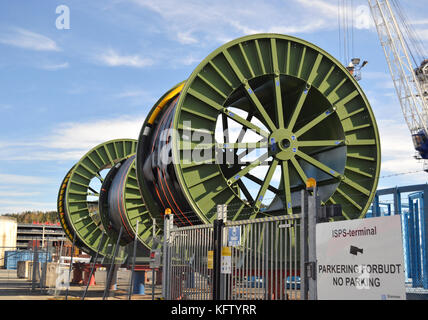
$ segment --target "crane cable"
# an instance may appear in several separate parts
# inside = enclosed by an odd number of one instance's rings
[[[339,55],[340,59],[344,65],[348,65],[354,55],[354,13],[353,6],[354,8],[353,0],[338,0],[338,6],[337,4],[338,12],[338,18],[339,40]],[[343,49],[343,55],[341,54]],[[351,3],[346,3],[349,1]]]
[[[399,22],[402,26],[406,34],[403,37],[407,48],[411,56],[416,67],[419,67],[420,63],[424,60],[426,56],[425,53],[427,52],[418,34],[413,27],[412,24],[408,23],[409,20],[405,12],[402,8],[400,4],[397,0],[391,0],[396,12],[399,19],[398,23]]]
[[[338,32],[339,40],[339,60],[343,62],[342,51],[342,35],[341,37],[342,32],[342,28],[341,17],[342,17],[341,10],[341,0],[338,0],[337,9],[338,7],[338,15],[337,13],[338,21]]]

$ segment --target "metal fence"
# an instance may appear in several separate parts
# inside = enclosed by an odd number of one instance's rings
[[[36,247],[26,250],[11,250],[16,247],[1,248],[5,250],[5,258],[0,258],[4,264],[0,269],[0,298],[15,299],[93,299],[130,299],[131,295],[133,299],[150,299],[149,294],[153,292],[159,297],[160,285],[153,284],[152,279],[139,279],[138,288],[134,289],[131,285],[132,269],[128,262],[120,264],[118,261],[114,262],[107,258],[98,260],[96,271],[92,269],[96,263],[90,261],[91,257],[84,255],[79,255],[70,247],[55,247],[50,245],[40,248]],[[110,270],[114,270],[114,276],[110,275]],[[140,293],[145,290],[146,298]],[[109,283],[108,278],[112,278]]]
[[[164,261],[164,298],[172,300],[209,300],[213,299],[230,300],[271,300],[300,299],[300,246],[300,215],[288,216],[283,216],[250,220],[224,222],[218,223],[220,241],[215,241],[216,228],[215,224],[178,228],[165,228],[167,234],[163,252],[167,254]],[[219,268],[215,264],[219,258],[218,264]]]
[[[299,217],[282,216],[277,217],[236,222],[226,222],[224,230],[227,238],[232,237],[231,233],[241,233],[241,243],[230,247],[231,272],[223,275],[223,287],[222,298],[233,300],[269,300],[300,299],[300,256]]]

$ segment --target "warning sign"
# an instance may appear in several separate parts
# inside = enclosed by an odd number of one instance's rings
[[[232,269],[231,252],[231,248],[229,247],[222,247],[221,254],[221,268],[220,273],[223,274],[231,274]]]
[[[352,220],[317,224],[316,230],[317,272],[317,291],[318,299],[341,300],[339,299],[390,300],[405,299],[405,276],[401,227],[401,216],[395,216]]]
[[[213,269],[213,262],[214,252],[211,250],[209,250],[207,254],[207,269]]]

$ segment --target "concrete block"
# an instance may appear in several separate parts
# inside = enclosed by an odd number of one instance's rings
[[[29,265],[31,261],[18,261],[17,264],[17,277],[26,279],[29,278],[30,269]]]
[[[43,274],[46,273],[44,277],[45,279],[45,287],[52,288],[56,286],[57,279],[58,275],[58,263],[49,262],[47,263],[43,263],[42,266],[42,270]]]
[[[60,267],[55,269],[56,279],[54,285],[55,288],[61,290],[65,290],[69,285],[70,274],[68,266],[58,266]]]
[[[29,266],[28,279],[29,281],[33,281],[34,263],[35,262],[29,261]],[[41,267],[41,263],[37,263],[38,267],[38,271],[36,267],[35,274],[35,279],[34,279],[36,282],[40,282],[40,278],[42,273]]]

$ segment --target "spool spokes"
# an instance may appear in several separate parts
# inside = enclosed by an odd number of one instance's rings
[[[221,136],[216,133],[217,143],[205,147],[214,147],[220,156],[221,168],[227,184],[246,205],[252,208],[255,214],[262,212],[268,214],[269,207],[275,198],[281,200],[283,210],[289,214],[293,213],[293,207],[300,205],[293,203],[292,194],[304,187],[309,174],[326,180],[324,174],[329,175],[330,183],[341,180],[342,164],[331,164],[320,155],[346,144],[340,133],[334,135],[330,134],[327,139],[319,140],[311,133],[334,115],[336,107],[326,104],[325,109],[317,113],[307,111],[311,108],[308,97],[314,90],[308,83],[293,79],[289,77],[282,77],[277,73],[258,81],[244,82],[241,88],[236,91],[242,95],[236,94],[232,103],[227,108],[223,109],[217,120],[217,129],[222,128],[223,132]],[[258,83],[256,90],[251,83]],[[235,133],[236,138],[232,138],[231,130]],[[293,95],[294,99],[287,99],[288,95]],[[266,196],[267,191],[271,194],[270,198]],[[294,91],[287,89],[292,86]]]

